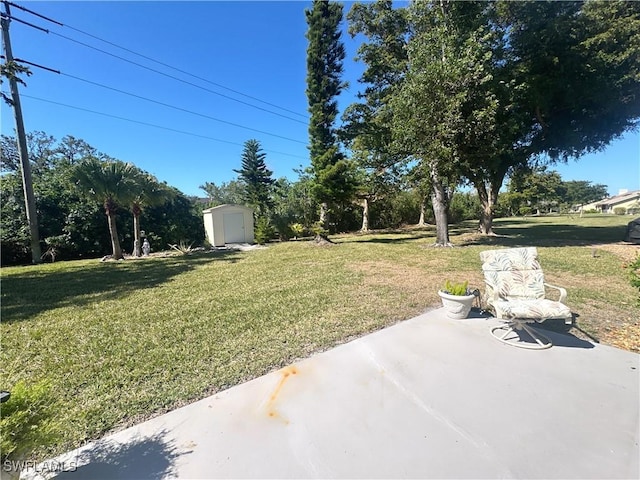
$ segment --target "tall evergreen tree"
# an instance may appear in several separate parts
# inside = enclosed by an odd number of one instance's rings
[[[311,167],[314,195],[320,205],[320,222],[324,229],[328,227],[327,216],[331,205],[348,200],[353,194],[355,186],[353,170],[341,151],[338,144],[337,131],[334,124],[338,111],[336,98],[346,85],[340,78],[343,72],[344,46],[341,40],[340,24],[343,16],[343,5],[336,3],[331,3],[325,0],[314,0],[311,8],[305,11],[308,27],[306,36],[308,40],[307,57],[307,95],[311,117],[309,127]]]
[[[250,139],[245,142],[242,157],[242,168],[233,172],[239,173],[239,180],[243,186],[243,201],[255,210],[257,217],[261,217],[266,216],[273,204],[272,197],[272,192],[274,180],[271,176],[273,172],[268,169],[265,162],[266,153],[262,152],[260,142],[254,139]]]

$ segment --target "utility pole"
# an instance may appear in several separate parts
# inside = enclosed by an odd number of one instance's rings
[[[12,99],[15,121],[19,154],[21,166],[22,180],[25,199],[26,216],[30,231],[32,259],[32,263],[36,264],[41,262],[41,253],[37,213],[30,164],[27,147],[26,136],[24,127],[20,100],[17,83],[15,76],[10,73],[8,77]],[[9,34],[10,12],[10,8],[8,2],[4,2],[5,12],[1,19],[2,34],[3,38],[5,58],[8,65],[13,64],[13,58]]]

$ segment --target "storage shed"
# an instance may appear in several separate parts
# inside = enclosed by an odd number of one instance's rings
[[[232,243],[254,243],[254,230],[253,209],[239,205],[225,204],[203,210],[203,219],[207,238],[211,245],[217,247]]]

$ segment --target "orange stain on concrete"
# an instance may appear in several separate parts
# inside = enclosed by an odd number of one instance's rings
[[[267,405],[268,416],[271,418],[279,418],[287,424],[289,423],[289,421],[281,417],[275,409],[275,405],[274,404],[280,395],[283,388],[288,379],[293,375],[297,375],[299,370],[294,366],[288,366],[281,370],[281,377],[276,387],[269,397],[269,401]]]

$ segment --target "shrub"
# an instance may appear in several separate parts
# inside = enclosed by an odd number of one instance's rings
[[[464,220],[480,219],[481,205],[478,196],[470,193],[455,192],[452,198],[449,207],[449,219],[450,223],[458,223]]]
[[[532,208],[527,206],[524,206],[519,208],[519,214],[523,216],[530,215],[532,214],[533,210]]]
[[[324,228],[320,222],[315,222],[311,227],[311,229],[312,233],[316,236],[324,236],[328,235],[329,231]]]
[[[195,250],[193,247],[193,243],[187,245],[187,244],[184,240],[180,240],[179,244],[169,244],[169,247],[174,250],[183,254],[184,255],[188,255],[194,252]]]
[[[61,433],[60,426],[52,420],[53,404],[54,399],[49,382],[43,381],[28,387],[24,382],[19,382],[13,387],[9,400],[0,406],[0,446],[2,465],[7,461],[26,459],[32,452],[56,441]]]
[[[613,210],[615,215],[623,215],[626,213],[626,209],[623,207],[615,207]]]
[[[273,224],[276,231],[281,242],[282,241],[288,241],[294,234],[289,225],[285,217],[275,216],[273,219]]]
[[[275,234],[275,229],[267,217],[262,216],[257,219],[255,227],[255,241],[259,244],[263,245],[273,238]]]
[[[70,246],[67,235],[59,235],[45,238],[44,241],[46,246],[46,250],[44,252],[41,257],[42,260],[49,258],[53,264],[58,256],[66,250],[70,250],[69,246]]]
[[[303,225],[299,223],[295,223],[288,226],[295,238],[296,237],[297,238],[303,236],[305,229]]]
[[[638,289],[638,297],[637,302],[640,306],[640,253],[633,262],[631,262],[626,266],[629,270],[629,279],[632,286]]]

